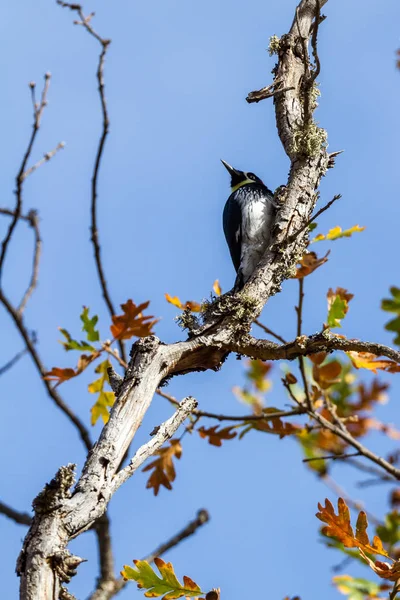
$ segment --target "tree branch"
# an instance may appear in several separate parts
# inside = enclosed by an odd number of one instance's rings
[[[18,524],[30,526],[32,521],[32,517],[27,513],[18,511],[0,501],[0,513],[4,515],[14,521]]]

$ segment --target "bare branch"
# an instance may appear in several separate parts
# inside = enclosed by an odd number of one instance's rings
[[[180,426],[193,411],[197,405],[197,401],[191,397],[186,397],[180,404],[178,409],[172,417],[156,428],[156,432],[152,439],[138,449],[135,455],[130,461],[129,465],[120,471],[115,476],[112,483],[112,493],[114,493],[123,483],[129,479],[138,468],[142,465],[144,461],[155,453],[167,440],[171,438]]]
[[[32,132],[16,178],[16,201],[15,208],[13,212],[13,218],[11,222],[6,235],[3,241],[0,256],[0,282],[3,272],[4,263],[8,247],[22,210],[22,203],[23,183],[25,176],[26,166],[31,154],[32,150],[40,125],[41,118],[44,108],[47,103],[47,95],[51,77],[50,73],[46,73],[45,78],[40,105],[34,105],[34,120],[32,128]],[[32,81],[30,85],[33,94],[35,85]]]
[[[246,100],[249,104],[253,103],[257,103],[262,100],[270,98],[275,96],[278,94],[286,92],[295,89],[294,87],[286,87],[274,89],[280,82],[275,80],[273,83],[259,90],[256,90],[248,93]]]
[[[0,368],[0,376],[2,375],[10,369],[27,353],[27,349],[26,348],[16,353],[16,355],[1,367]]]
[[[32,210],[28,215],[29,222],[34,232],[34,250],[32,268],[31,277],[26,291],[18,307],[18,313],[22,314],[30,297],[36,288],[38,280],[39,268],[39,263],[40,259],[42,242],[39,228],[37,211]]]
[[[32,517],[27,513],[18,511],[0,501],[0,513],[4,515],[14,521],[18,524],[30,526],[32,521]]]
[[[41,166],[50,160],[56,155],[59,150],[64,149],[65,145],[65,142],[60,142],[55,148],[50,151],[45,153],[42,159],[41,159],[31,167],[23,173],[22,178],[24,180]]]
[[[273,337],[279,341],[284,344],[286,343],[286,340],[281,336],[273,331],[262,323],[257,319],[255,319],[254,323],[260,328],[268,335],[272,336]]]
[[[93,28],[90,23],[93,14],[86,17],[84,16],[82,5],[56,0],[59,5],[77,12],[81,20],[74,23],[84,27],[90,35],[94,37],[99,43],[101,47],[96,75],[98,82],[98,90],[100,99],[102,115],[102,131],[100,137],[96,154],[92,178],[91,197],[91,239],[94,250],[94,254],[97,272],[104,300],[111,316],[116,314],[115,308],[109,291],[101,256],[101,247],[99,239],[97,216],[98,182],[100,168],[106,141],[109,131],[110,124],[105,94],[104,71],[104,65],[107,51],[110,44],[111,40],[101,37]],[[123,341],[119,339],[118,343],[122,360],[127,361],[125,346]]]

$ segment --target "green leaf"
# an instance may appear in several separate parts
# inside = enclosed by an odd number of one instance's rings
[[[338,296],[337,295],[329,309],[328,316],[327,324],[329,328],[342,327],[340,322],[344,317],[346,313],[347,304],[346,300],[343,299]]]
[[[315,222],[313,222],[309,224],[309,232],[311,232],[317,228],[318,224]]]
[[[146,590],[145,597],[158,597],[163,596],[163,600],[174,600],[183,597],[194,597],[204,593],[196,583],[188,577],[184,576],[182,585],[177,578],[171,563],[165,563],[161,558],[155,558],[154,561],[159,571],[161,578],[154,571],[147,561],[137,560],[134,561],[136,569],[126,565],[121,573],[122,577],[126,580],[133,580],[137,582],[138,588]]]
[[[385,521],[383,525],[377,526],[376,531],[377,535],[381,538],[382,541],[388,544],[392,547],[400,541],[400,513],[395,510],[385,515]]]
[[[98,321],[98,316],[96,315],[89,319],[89,307],[83,307],[83,311],[80,317],[83,323],[82,331],[86,332],[88,341],[93,342],[99,341],[100,337],[99,331],[95,329],[95,327]]]
[[[58,329],[65,338],[66,338],[66,342],[61,341],[61,343],[64,347],[66,351],[73,350],[96,352],[96,348],[84,341],[80,341],[74,340],[66,329],[60,328]]]
[[[393,297],[392,299],[383,299],[381,304],[381,308],[385,311],[395,313],[397,316],[386,324],[385,327],[386,330],[391,331],[397,334],[394,340],[395,345],[400,345],[400,288],[394,287],[394,286],[389,289]]]
[[[365,600],[365,598],[379,598],[379,593],[382,589],[381,585],[366,579],[356,578],[346,575],[342,575],[333,577],[333,582],[341,593],[347,595],[349,600]]]

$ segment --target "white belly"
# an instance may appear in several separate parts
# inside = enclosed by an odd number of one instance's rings
[[[243,277],[244,284],[253,273],[265,250],[269,243],[273,216],[273,205],[266,199],[257,199],[247,203],[242,206],[242,234],[241,263],[240,267]]]

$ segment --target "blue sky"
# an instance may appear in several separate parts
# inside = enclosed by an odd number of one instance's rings
[[[266,52],[269,36],[286,32],[292,20],[295,1],[223,0],[195,3],[176,0],[87,4],[85,11],[97,10],[94,25],[102,35],[112,39],[104,71],[111,126],[100,177],[99,217],[104,263],[115,302],[151,300],[151,313],[162,318],[156,332],[166,342],[182,336],[174,321],[177,310],[165,302],[164,292],[199,300],[207,296],[216,277],[227,291],[235,276],[222,233],[222,209],[229,192],[229,178],[219,159],[258,174],[273,189],[285,182],[289,165],[276,133],[272,101],[247,106],[245,94],[269,83],[274,60]],[[318,543],[317,501],[335,496],[302,465],[297,446],[291,440],[253,434],[215,449],[196,436],[186,436],[173,492],[162,490],[156,499],[145,487],[146,474],[138,473],[115,497],[110,508],[117,569],[146,553],[177,531],[204,506],[213,520],[194,537],[169,554],[179,575],[188,574],[206,589],[220,585],[225,599],[238,600],[253,594],[250,581],[260,580],[259,599],[298,595],[309,600],[338,598],[330,584],[331,566],[341,558]],[[14,179],[30,134],[31,112],[28,81],[40,82],[45,71],[53,73],[48,105],[32,158],[34,162],[63,139],[67,147],[25,182],[25,209],[38,208],[44,244],[39,286],[26,312],[27,326],[38,331],[40,351],[47,366],[73,366],[76,356],[66,354],[57,342],[59,325],[77,333],[82,304],[99,314],[101,334],[107,338],[109,322],[99,291],[89,239],[90,177],[101,125],[95,77],[99,45],[72,22],[75,15],[48,0],[21,0],[4,4],[1,31],[3,65],[1,171],[2,206],[13,206]],[[398,265],[399,182],[398,162],[400,74],[395,68],[395,51],[400,45],[400,7],[396,0],[379,3],[337,0],[323,7],[328,17],[320,29],[321,99],[316,119],[328,130],[330,150],[346,150],[321,185],[321,204],[340,192],[343,197],[318,222],[323,233],[333,226],[365,225],[366,232],[333,244],[329,262],[306,280],[304,331],[318,332],[326,314],[326,290],[341,285],[355,294],[343,331],[346,335],[390,343],[392,336],[382,328],[389,317],[378,308],[390,285],[400,285]],[[3,415],[0,423],[2,488],[0,498],[23,511],[61,465],[76,461],[81,468],[85,456],[74,430],[48,399],[28,357],[1,378]],[[242,414],[246,409],[232,396],[232,386],[243,381],[244,364],[231,357],[220,373],[195,374],[173,380],[168,390],[177,397],[194,394],[203,409]],[[12,299],[19,298],[29,273],[32,248],[31,232],[20,225],[8,259],[5,286]],[[25,529],[0,517],[3,597],[17,597],[15,562]],[[263,320],[289,339],[295,336],[296,284],[290,280],[264,310]],[[95,539],[89,532],[73,543],[72,549],[89,559],[70,588],[80,599],[88,596],[97,573]],[[379,514],[387,498],[387,488],[358,489],[354,484],[359,477],[348,466],[337,470],[337,478],[347,490]],[[62,386],[64,397],[87,423],[92,399],[86,390],[90,374]],[[168,404],[156,397],[135,442],[140,445],[154,426],[171,414]],[[22,347],[8,317],[0,312],[0,325],[3,335],[0,365]],[[267,399],[272,406],[283,406],[288,401],[279,384],[280,367],[274,366],[275,384]],[[380,410],[379,417],[396,422],[395,400],[400,387],[393,379],[392,401]],[[381,452],[389,447],[376,435],[367,442]],[[141,597],[132,584],[119,597]],[[322,242],[318,250],[323,253],[329,246]]]

